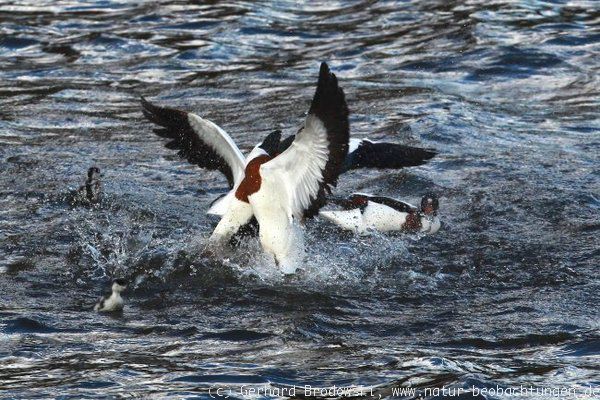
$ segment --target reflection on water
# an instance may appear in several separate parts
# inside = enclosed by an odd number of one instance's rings
[[[440,398],[425,388],[568,387],[584,396],[588,385],[598,388],[599,326],[598,242],[600,187],[598,172],[599,14],[595,2],[578,1],[276,2],[166,2],[0,1],[0,397],[189,397],[207,395],[213,387],[288,388],[294,385],[366,387],[377,395],[398,397],[397,387],[414,387],[426,398]],[[310,251],[305,272],[289,282],[279,277],[254,241],[214,258],[202,254],[203,243],[215,221],[204,215],[209,203],[227,187],[221,176],[191,167],[166,150],[141,115],[138,99],[141,94],[165,104],[198,112],[223,126],[246,151],[274,127],[294,134],[309,103],[319,62],[328,61],[348,95],[352,134],[436,148],[440,154],[427,165],[403,171],[358,171],[342,176],[337,192],[368,191],[416,201],[430,189],[440,194],[443,229],[435,236],[348,236],[317,220],[306,226]],[[131,281],[125,313],[110,317],[88,312],[112,276],[119,275]],[[106,199],[99,207],[71,207],[67,193],[81,184],[90,165],[102,167]],[[523,398],[554,398],[534,391]]]

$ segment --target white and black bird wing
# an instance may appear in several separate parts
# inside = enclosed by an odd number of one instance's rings
[[[152,104],[142,97],[141,101],[143,114],[147,119],[161,127],[153,130],[158,135],[172,140],[165,147],[174,150],[179,150],[178,154],[192,164],[211,170],[220,170],[226,177],[231,188],[244,177],[245,158],[232,139],[224,130],[212,122],[195,114],[175,109],[160,107]]]
[[[335,186],[348,150],[349,133],[348,110],[343,90],[338,86],[337,78],[329,69],[326,63],[321,63],[317,88],[308,115],[303,126],[288,149],[259,168],[263,183],[267,190],[278,194],[279,200],[290,218],[300,219],[313,208],[317,211],[325,203],[325,196],[331,186]]]
[[[342,167],[341,173],[360,168],[391,169],[399,169],[407,167],[423,165],[437,154],[436,150],[410,146],[389,142],[378,142],[365,139],[354,139],[349,139],[349,150]],[[280,153],[289,148],[294,139],[294,134],[280,142],[279,149]]]

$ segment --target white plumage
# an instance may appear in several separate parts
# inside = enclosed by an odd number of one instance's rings
[[[94,307],[94,311],[101,312],[111,312],[123,310],[124,302],[120,293],[126,289],[126,284],[124,280],[120,279],[114,280],[111,288],[112,292],[110,295],[101,297],[98,302]]]
[[[198,140],[202,140],[207,144],[220,156],[225,160],[232,172],[234,182],[239,183],[244,176],[245,158],[241,152],[227,132],[209,120],[192,113],[188,113],[188,120],[191,127],[197,136]]]
[[[347,209],[332,211],[321,210],[319,215],[342,228],[359,234],[363,234],[369,231],[389,232],[398,231],[416,231],[426,233],[435,233],[440,229],[441,225],[437,212],[438,208],[438,199],[433,193],[423,196],[420,209],[410,204],[390,198],[360,194],[354,194],[347,200],[339,202]]]

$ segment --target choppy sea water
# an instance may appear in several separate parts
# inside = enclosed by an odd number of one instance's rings
[[[415,398],[511,398],[520,387],[519,398],[600,398],[600,217],[600,83],[600,11],[595,1],[469,1],[219,2],[35,1],[0,1],[0,398],[211,398],[219,388],[232,398],[267,398],[295,396],[336,397],[342,395]],[[351,113],[351,135],[437,148],[439,155],[425,166],[397,171],[360,170],[342,176],[336,194],[365,191],[417,202],[426,190],[439,193],[443,226],[437,235],[345,235],[320,220],[306,226],[310,253],[303,273],[291,280],[281,279],[254,241],[216,257],[197,255],[216,221],[204,215],[211,201],[228,187],[222,176],[188,165],[166,148],[140,113],[139,96],[198,113],[223,126],[246,151],[275,127],[294,134],[309,106],[320,61],[327,61],[345,89]],[[67,200],[69,191],[81,185],[91,164],[102,168],[105,198],[100,207],[72,207]],[[115,275],[131,281],[123,315],[98,315],[90,309]],[[359,391],[335,393],[334,387]]]

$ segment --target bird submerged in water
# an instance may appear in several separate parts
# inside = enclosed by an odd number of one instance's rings
[[[420,209],[410,204],[392,198],[379,196],[372,196],[364,194],[353,194],[347,199],[334,201],[345,209],[341,211],[320,211],[319,215],[332,222],[345,230],[349,230],[359,234],[371,230],[383,232],[391,232],[395,231],[433,233],[437,232],[441,225],[437,212],[439,208],[439,201],[436,195],[431,192],[422,197]]]
[[[101,312],[109,312],[120,311],[123,309],[124,303],[121,293],[127,288],[125,279],[114,279],[111,288],[112,294],[101,297],[98,302],[94,307],[94,311]]]
[[[85,184],[75,191],[71,197],[70,202],[72,205],[81,204],[87,205],[94,204],[98,204],[101,200],[102,194],[101,173],[99,168],[94,166],[89,168],[87,174],[87,178]]]

